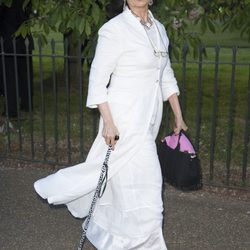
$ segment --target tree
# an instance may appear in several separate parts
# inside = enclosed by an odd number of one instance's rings
[[[164,24],[167,30],[176,55],[177,56],[180,49],[184,43],[188,43],[191,47],[196,48],[200,41],[199,34],[192,32],[187,32],[187,26],[200,24],[202,34],[208,30],[215,32],[215,24],[219,21],[223,24],[224,30],[229,29],[236,29],[240,30],[242,34],[247,34],[250,41],[250,0],[155,0],[156,3],[152,7],[155,14]],[[28,33],[32,32],[34,36],[41,36],[42,42],[46,42],[47,35],[52,31],[60,32],[66,36],[70,36],[71,41],[75,41],[79,39],[86,41],[85,46],[85,54],[92,54],[91,46],[92,42],[86,42],[95,40],[98,28],[107,20],[106,9],[110,1],[106,0],[23,0],[25,5],[32,1],[33,13],[28,21],[23,24],[16,33],[24,36]],[[0,4],[10,5],[13,0],[1,0]],[[34,30],[35,24],[38,29]],[[114,2],[119,0],[110,0]]]
[[[175,55],[178,57],[179,51],[183,44],[187,44],[194,49],[194,54],[196,55],[197,44],[200,43],[200,35],[191,31],[192,32],[187,32],[187,26],[195,26],[199,25],[201,34],[205,33],[208,30],[215,33],[218,23],[223,26],[223,31],[230,29],[231,31],[236,30],[240,30],[242,35],[248,34],[247,35],[250,42],[250,0],[177,0],[157,0],[157,4],[155,7],[155,11],[163,22],[168,32],[168,34],[173,45]]]
[[[49,0],[24,0],[23,3],[24,7],[31,2],[33,11],[29,20],[24,23],[17,31],[16,34],[25,37],[29,32],[35,37],[39,37],[42,44],[47,42],[47,38],[46,38],[51,31],[59,32],[63,34],[65,39],[68,40],[68,45],[65,52],[66,55],[74,56],[79,53],[79,49],[77,43],[80,39],[82,43],[82,48],[90,54],[94,51],[90,49],[92,43],[88,43],[89,40],[94,40],[97,33],[98,27],[100,27],[106,17],[105,12],[106,1],[104,0]],[[70,82],[74,83],[78,82],[78,78],[81,67],[75,58],[69,58],[69,72]],[[2,0],[0,4],[4,4],[10,6],[13,0]]]
[[[250,39],[250,1],[248,0],[220,0],[212,1],[204,0],[200,0],[199,3],[204,9],[204,14],[206,15],[210,15],[211,17],[211,14],[222,22],[224,26],[224,30],[228,29],[228,28],[232,30],[236,29],[241,31],[243,33],[241,34],[246,33],[248,37],[249,41]]]

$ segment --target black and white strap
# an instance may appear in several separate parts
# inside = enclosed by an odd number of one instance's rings
[[[80,241],[79,243],[78,250],[82,250],[84,244],[86,239],[86,234],[90,220],[96,204],[98,198],[102,197],[106,187],[108,178],[108,162],[112,147],[113,146],[109,145],[101,171],[101,172],[96,189],[94,195],[90,208],[88,215],[86,219],[85,226],[84,226]]]

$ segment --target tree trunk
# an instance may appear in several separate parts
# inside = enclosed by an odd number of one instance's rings
[[[64,35],[64,55],[66,56],[64,62],[64,67],[65,73],[68,73],[68,78],[70,87],[75,88],[79,87],[80,81],[80,77],[84,60],[84,58],[82,58],[82,52],[87,42],[85,39],[83,43],[81,43],[80,39],[78,42],[77,40],[72,32],[71,32]]]

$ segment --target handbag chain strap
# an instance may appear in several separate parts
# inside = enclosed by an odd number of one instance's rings
[[[83,230],[79,244],[78,249],[78,250],[82,250],[84,244],[86,239],[86,235],[89,223],[96,204],[98,198],[101,198],[105,190],[107,184],[108,176],[108,162],[112,147],[112,145],[109,145],[102,167],[101,172],[96,189],[94,195],[89,211]]]

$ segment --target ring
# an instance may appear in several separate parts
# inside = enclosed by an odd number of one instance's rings
[[[119,140],[119,135],[115,135],[115,139],[114,137],[115,140]]]

